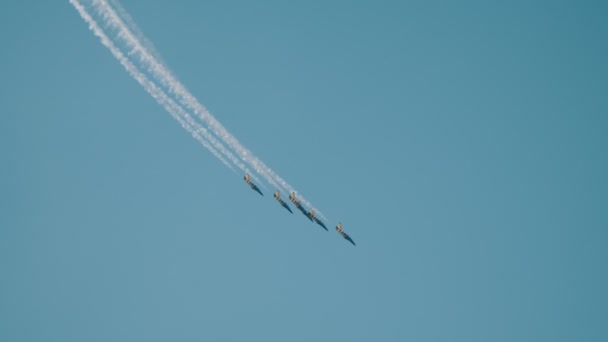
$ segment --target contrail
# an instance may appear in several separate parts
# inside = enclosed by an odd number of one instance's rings
[[[116,0],[110,0],[111,5],[124,23],[128,26],[129,30],[135,35],[146,49],[162,64],[167,68],[168,68],[162,57],[152,42],[148,39],[147,39],[143,33],[135,23],[133,19],[123,6]]]
[[[256,172],[262,176],[271,184],[278,187],[277,182],[284,191],[291,192],[297,191],[273,171],[247,149],[215,119],[181,83],[175,78],[171,72],[150,53],[142,43],[131,31],[112,7],[104,0],[93,0],[93,5],[101,16],[107,25],[117,30],[117,37],[131,49],[130,53],[137,55],[140,61],[157,81],[165,87],[175,96],[180,103],[191,110],[210,127],[211,131],[236,152],[241,159],[251,166]],[[300,195],[299,196],[300,201],[309,207],[313,208],[312,204]],[[320,216],[323,217],[319,210],[315,209]],[[135,23],[130,24],[135,27]]]
[[[174,119],[217,158],[225,165],[235,172],[233,167],[218,150],[229,157],[242,171],[247,171],[247,168],[229,151],[220,143],[204,128],[197,122],[180,106],[174,101],[161,89],[136,67],[115,45],[81,4],[76,0],[70,0],[70,2],[77,10],[84,21],[88,23],[91,30],[100,39],[102,44],[109,49],[112,54],[135,80],[162,106],[167,110]],[[205,140],[206,137],[209,141]]]
[[[147,71],[150,73],[163,85],[181,101],[183,105],[191,109],[205,122],[209,124],[199,113],[197,108],[190,105],[194,102],[206,114],[210,116],[207,111],[175,78],[168,69],[153,56],[133,33],[111,6],[105,1],[92,0],[92,3],[107,25],[117,30],[116,36],[130,48],[129,55],[135,55],[139,57],[139,62],[146,66]],[[263,176],[273,187],[277,188],[281,187],[274,180],[262,172],[259,166],[249,161],[249,158],[244,158],[241,154],[241,159],[248,163],[259,174]],[[183,98],[179,97],[171,84],[171,82],[184,90],[178,93],[185,93],[193,100],[184,102]],[[220,128],[229,136],[231,136],[215,118],[211,117]],[[212,131],[228,145],[231,146],[222,135],[218,134],[216,130]],[[250,175],[255,181],[260,182],[254,175]],[[149,61],[153,63],[154,67],[151,67]],[[235,160],[235,164],[239,164],[238,159]],[[129,25],[137,26],[133,22]],[[246,154],[252,154],[246,150]],[[137,32],[142,32],[138,28]],[[129,42],[134,42],[130,46]],[[249,173],[249,169],[244,171]],[[169,76],[169,82],[166,80]],[[236,141],[239,147],[241,145]],[[161,72],[160,77],[158,70]],[[231,148],[235,149],[232,145]]]

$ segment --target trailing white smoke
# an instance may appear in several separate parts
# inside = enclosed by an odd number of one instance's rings
[[[131,19],[128,25],[122,20],[120,15],[104,0],[93,0],[92,5],[108,27],[116,30],[117,38],[130,50],[129,55],[137,58],[141,66],[161,85],[166,88],[168,92],[174,96],[179,103],[196,114],[220,140],[233,150],[243,161],[249,165],[270,184],[287,192],[296,192],[294,188],[285,181],[248,150],[213,117],[198,101],[154,55],[141,41],[145,39],[138,29],[136,35],[130,28],[137,28]],[[298,195],[301,203],[313,209],[312,204],[303,197]],[[75,7],[81,4],[76,0],[69,0]],[[323,217],[322,213],[315,209],[319,216]],[[124,9],[122,16],[126,17]],[[81,5],[82,10],[86,12]]]
[[[273,173],[274,172],[260,161],[249,151],[242,146],[198,101],[172,74],[166,67],[155,58],[122,20],[116,11],[105,1],[93,0],[92,3],[98,13],[103,19],[106,25],[116,30],[118,38],[130,49],[129,54],[137,57],[139,61],[151,75],[171,93],[177,98],[180,103],[191,110],[204,122],[210,127],[211,131],[230,147],[248,164],[269,183],[276,188],[280,187],[285,191],[294,191],[291,187],[285,186],[288,184]],[[309,202],[301,201],[311,207]]]
[[[247,168],[229,151],[220,143],[203,127],[197,122],[179,105],[174,101],[161,89],[153,82],[148,79],[146,75],[139,71],[135,65],[128,59],[103,31],[97,23],[77,0],[70,0],[70,3],[74,6],[96,36],[100,38],[102,44],[109,49],[112,54],[139,84],[164,108],[168,111],[173,118],[197,140],[225,165],[236,172],[231,164],[223,157],[225,155],[242,170],[247,172]]]
[[[149,52],[155,57],[155,59],[165,66],[165,68],[168,68],[166,64],[162,59],[161,55],[157,51],[153,43],[143,35],[143,33],[135,23],[131,16],[117,0],[110,0],[111,5],[124,23],[128,26],[129,30],[134,34],[146,49]]]

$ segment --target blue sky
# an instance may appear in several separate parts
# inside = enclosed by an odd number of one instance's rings
[[[269,186],[263,199],[196,142],[121,68],[66,1],[32,4],[10,0],[1,6],[0,101],[0,341],[155,341],[178,340],[233,341],[604,341],[607,321],[608,163],[608,45],[608,5],[599,1],[516,1],[512,2],[372,1],[121,1],[182,83],[246,146],[322,210],[333,227],[339,220],[359,245],[354,248],[331,230],[327,233],[295,212],[292,216],[272,200]]]

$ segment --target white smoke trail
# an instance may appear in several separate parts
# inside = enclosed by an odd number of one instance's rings
[[[197,122],[180,106],[176,103],[161,89],[141,72],[137,68],[114,44],[97,23],[88,13],[84,7],[76,0],[70,0],[70,2],[77,10],[83,19],[89,26],[91,30],[101,41],[101,42],[123,66],[127,71],[157,102],[167,110],[174,119],[208,150],[225,165],[236,173],[233,167],[218,150],[229,157],[242,171],[247,171],[247,168],[229,151],[220,143],[204,128]],[[205,138],[209,139],[211,143],[207,140]]]
[[[236,141],[236,145],[242,147],[239,142],[234,139],[216,119],[211,116],[208,112],[177,80],[168,69],[165,65],[158,61],[131,30],[128,26],[136,27],[137,32],[141,32],[133,22],[128,25],[123,22],[120,16],[106,1],[92,0],[92,4],[96,8],[97,12],[108,26],[116,30],[118,38],[130,48],[129,55],[134,55],[138,57],[140,63],[144,65],[147,71],[155,77],[159,83],[165,86],[169,92],[176,96],[181,103],[196,113],[203,121],[209,125],[215,134],[238,153],[242,160],[249,164],[256,172],[264,177],[274,188],[281,188],[277,182],[261,169],[260,162],[263,167],[273,172],[260,161],[252,163],[249,158],[243,156],[234,146],[230,146],[230,142],[225,139],[231,137]],[[218,134],[214,127],[201,113],[210,118],[220,130],[224,134]],[[251,152],[243,148],[245,156],[251,155]],[[185,93],[190,101],[185,101],[183,96],[178,95]],[[283,185],[282,190],[295,191]],[[259,180],[254,175],[250,175],[258,184]],[[304,198],[302,203],[311,206]],[[138,34],[147,41],[142,33]],[[287,184],[283,180],[279,178],[282,183]]]
[[[137,55],[140,61],[152,75],[176,97],[181,104],[190,109],[203,120],[218,137],[237,153],[242,160],[251,165],[253,169],[270,183],[278,188],[280,186],[284,191],[291,192],[296,192],[294,188],[285,181],[247,149],[217,121],[179,81],[175,78],[171,72],[150,53],[136,36],[130,31],[128,26],[121,20],[119,15],[115,11],[105,0],[93,0],[93,5],[101,16],[107,25],[116,29],[118,38],[131,49],[130,53]],[[304,205],[313,208],[312,204],[300,195],[298,197]],[[319,210],[315,209],[319,216],[323,217],[323,215]]]
[[[145,36],[139,27],[135,23],[133,19],[123,6],[116,0],[110,0],[111,5],[122,20],[128,27],[131,32],[137,37],[142,44],[155,58],[157,60],[168,69],[169,69],[167,65],[163,60],[162,57],[152,42],[147,38]]]

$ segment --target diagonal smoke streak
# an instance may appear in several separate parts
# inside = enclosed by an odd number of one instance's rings
[[[189,108],[196,113],[209,125],[209,123],[203,119],[196,108],[190,105],[192,101],[186,102],[176,94],[173,87],[164,77],[159,77],[158,70],[161,70],[163,75],[168,75],[173,82],[178,84],[198,106],[202,109],[204,113],[208,114],[207,110],[199,104],[197,100],[175,79],[167,68],[159,62],[154,57],[146,48],[143,44],[133,33],[111,6],[104,1],[93,0],[92,3],[96,8],[99,15],[103,18],[106,25],[117,30],[117,37],[126,44],[130,48],[129,55],[135,55],[139,57],[139,62],[147,67],[146,70],[151,74],[174,95],[178,97],[178,99],[184,106]],[[259,166],[248,161],[248,158],[240,158],[248,163],[259,174],[263,176],[273,187],[278,188],[280,187],[273,178],[270,178],[261,171]],[[231,146],[222,135],[217,134],[217,131],[213,130],[214,133],[228,145]],[[211,117],[229,137],[231,135],[212,117]],[[259,180],[254,175],[250,175],[258,184]],[[154,62],[154,67],[150,67],[150,61]],[[128,42],[134,42],[135,48]],[[132,21],[130,25],[136,27]],[[138,27],[136,31],[141,32]],[[244,150],[249,154],[251,152]]]
[[[191,110],[210,127],[211,131],[238,154],[241,159],[251,166],[256,172],[262,176],[271,184],[278,187],[277,182],[283,190],[289,192],[295,192],[295,189],[291,186],[260,160],[256,157],[247,149],[216,120],[198,101],[173,75],[169,70],[165,67],[151,54],[134,34],[130,31],[128,26],[122,21],[120,17],[108,3],[104,0],[93,0],[93,5],[101,16],[107,25],[114,28],[118,31],[118,37],[131,49],[130,53],[135,54],[150,73],[161,84],[168,89],[168,91],[176,97],[180,103]],[[298,196],[302,203],[312,208],[311,203],[301,196]],[[319,216],[323,217],[322,213],[315,209]]]
[[[197,122],[180,106],[174,101],[161,89],[153,82],[148,79],[114,44],[97,23],[88,13],[84,7],[76,0],[70,0],[70,3],[74,6],[96,36],[99,37],[103,45],[109,49],[112,54],[123,66],[127,71],[155,100],[169,112],[171,116],[179,122],[181,126],[185,129],[217,158],[225,165],[235,172],[233,166],[223,157],[226,156],[243,171],[248,172],[247,168],[229,151],[219,142],[204,128]]]
[[[148,39],[145,36],[139,27],[135,23],[133,19],[123,6],[120,4],[118,0],[109,0],[111,5],[124,23],[128,26],[129,30],[135,35],[150,54],[154,56],[157,61],[158,61],[168,69],[168,67],[157,50],[153,43]]]

